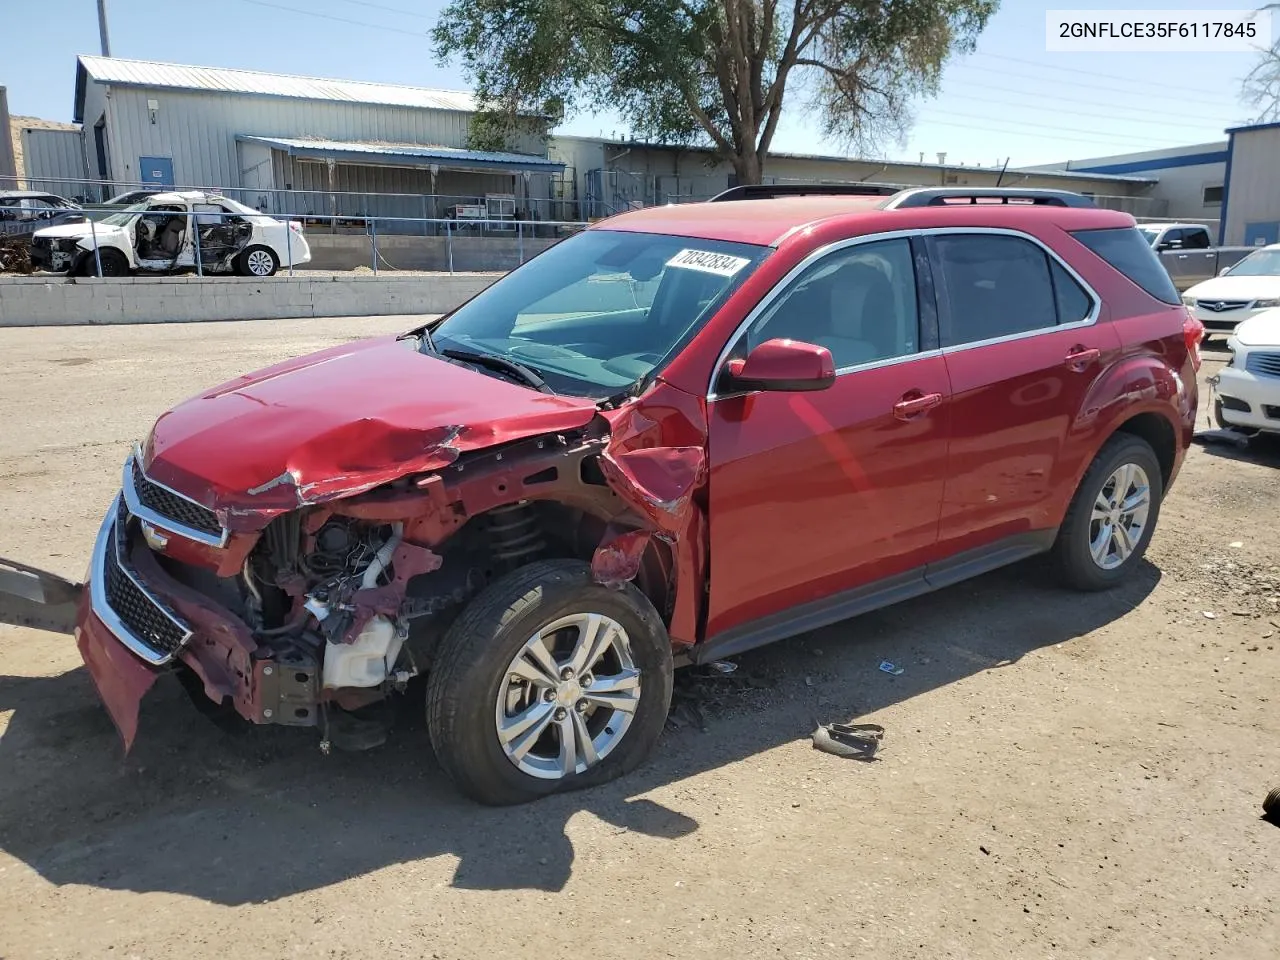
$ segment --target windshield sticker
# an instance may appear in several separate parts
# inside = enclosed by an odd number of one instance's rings
[[[667,261],[666,266],[700,271],[726,277],[733,276],[750,263],[748,259],[707,251],[684,249]]]

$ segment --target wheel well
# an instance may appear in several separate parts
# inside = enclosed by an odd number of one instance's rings
[[[1143,413],[1130,418],[1118,428],[1116,432],[1124,432],[1137,436],[1146,441],[1153,450],[1161,467],[1162,481],[1162,488],[1167,488],[1173,470],[1176,454],[1176,435],[1172,424],[1163,416],[1153,413]]]
[[[576,559],[590,563],[608,528],[608,520],[579,507],[555,501],[528,501],[537,518],[536,552],[527,558],[511,558],[511,563],[518,566],[532,559]],[[654,537],[650,542],[642,558],[639,572],[634,581],[664,619],[670,620],[674,558],[668,545]],[[474,515],[442,548],[446,568],[453,563],[489,565],[483,561],[493,558],[492,523],[503,507]],[[500,565],[486,572],[496,576],[503,571]]]

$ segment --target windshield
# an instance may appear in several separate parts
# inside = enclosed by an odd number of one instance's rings
[[[125,226],[134,215],[147,209],[147,202],[141,202],[128,207],[121,211],[110,216],[103,218],[100,222],[107,225],[120,226]]]
[[[1154,244],[1161,233],[1161,229],[1153,227],[1140,227],[1138,229],[1149,244]]]
[[[662,365],[770,252],[770,247],[655,234],[589,230],[564,240],[497,282],[431,329],[436,350],[460,350],[501,356],[534,370],[554,391],[603,399],[624,392]]]
[[[1228,270],[1226,275],[1233,276],[1280,276],[1280,249],[1268,249],[1251,253]]]

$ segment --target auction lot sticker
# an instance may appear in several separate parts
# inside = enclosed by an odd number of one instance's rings
[[[733,276],[749,263],[749,259],[707,251],[692,249],[683,249],[668,261],[665,266],[696,270],[726,277]]]

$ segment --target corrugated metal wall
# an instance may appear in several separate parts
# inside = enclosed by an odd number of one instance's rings
[[[171,157],[176,184],[232,187],[241,184],[235,137],[239,135],[314,137],[353,141],[378,141],[466,147],[470,115],[462,112],[429,110],[338,102],[306,101],[278,97],[113,87],[110,95],[109,120],[114,177],[130,181],[138,179],[138,159],[142,156]],[[519,145],[524,152],[545,154],[536,140]],[[154,124],[147,103],[149,98],[158,102]]]
[[[1250,243],[1259,236],[1267,236],[1269,231],[1256,228],[1246,235],[1249,224],[1273,224],[1280,219],[1280,126],[1262,129],[1241,131],[1233,135],[1231,154],[1224,243],[1231,246]]]
[[[22,129],[21,136],[24,160],[25,177],[28,189],[42,190],[61,195],[73,192],[69,185],[56,182],[65,179],[84,179],[87,175],[80,131],[35,129]]]

